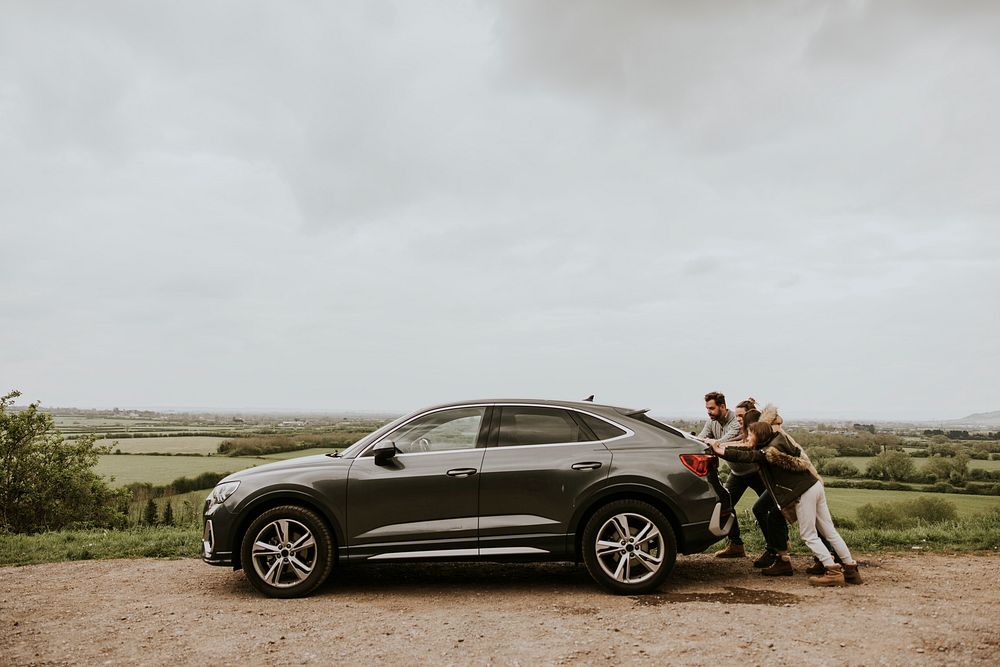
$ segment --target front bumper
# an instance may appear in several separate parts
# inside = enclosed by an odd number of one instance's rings
[[[226,509],[225,505],[219,505],[209,508],[206,502],[202,543],[202,560],[208,564],[220,566],[234,566],[233,547],[231,539],[233,526],[235,525],[235,517]]]
[[[231,566],[233,562],[232,557],[232,552],[219,550],[216,545],[214,525],[212,519],[207,519],[204,526],[202,542],[202,560],[209,564],[221,566]]]

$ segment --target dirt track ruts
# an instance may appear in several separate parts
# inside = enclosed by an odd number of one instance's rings
[[[861,557],[866,584],[839,589],[810,589],[803,572],[808,559],[796,557],[796,577],[764,578],[752,571],[749,561],[718,561],[706,555],[679,558],[676,569],[660,593],[641,597],[615,597],[595,587],[583,568],[570,565],[435,564],[342,568],[311,598],[284,601],[262,598],[251,589],[240,572],[207,566],[196,560],[119,560],[74,562],[0,569],[0,665],[331,664],[335,661],[391,661],[406,664],[819,664],[842,665],[998,664],[1000,657],[1000,559],[998,555],[901,554]]]

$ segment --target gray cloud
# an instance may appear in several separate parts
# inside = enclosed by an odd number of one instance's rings
[[[773,399],[801,414],[948,416],[996,408],[998,273],[998,154],[997,11],[989,3],[747,3],[723,8],[707,3],[443,3],[343,2],[305,6],[177,3],[167,5],[6,3],[0,27],[0,273],[7,288],[0,300],[0,377],[51,404],[251,406],[396,409],[473,394],[585,395],[677,413],[696,412],[708,387]]]

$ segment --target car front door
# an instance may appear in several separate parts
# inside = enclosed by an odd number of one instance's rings
[[[550,553],[556,555],[564,554],[573,544],[567,544],[570,520],[576,508],[576,501],[589,487],[603,483],[609,473],[612,454],[587,427],[567,409],[546,406],[504,405],[494,407],[500,413],[494,420],[498,427],[483,460],[480,484],[480,552],[482,556]]]
[[[348,558],[352,560],[475,556],[477,552],[478,489],[486,436],[484,425],[489,406],[467,406],[432,411],[418,416],[385,435],[379,442],[392,441],[397,451],[395,457],[378,465],[373,452],[376,443],[351,464],[347,488],[347,512]]]

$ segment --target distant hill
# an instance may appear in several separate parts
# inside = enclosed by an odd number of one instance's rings
[[[1000,426],[1000,410],[972,414],[959,419],[949,420],[950,423],[971,424],[975,424],[993,426]]]

